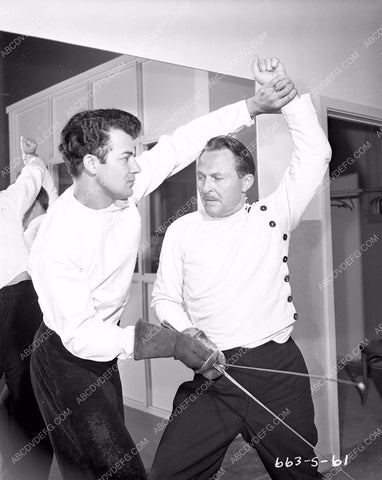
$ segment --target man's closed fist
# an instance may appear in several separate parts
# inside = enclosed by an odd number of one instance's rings
[[[27,164],[29,160],[35,156],[36,156],[37,146],[37,142],[34,140],[30,138],[21,136],[20,139],[20,143],[22,155],[23,160],[25,165]]]
[[[261,85],[262,85],[268,82],[278,75],[286,76],[286,71],[283,64],[279,59],[275,57],[269,58],[260,58],[256,55],[252,63],[252,73],[255,80]]]

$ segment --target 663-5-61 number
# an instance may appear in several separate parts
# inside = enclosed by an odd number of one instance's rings
[[[321,463],[327,463],[330,461],[326,459],[320,461],[317,456],[310,459],[305,460],[298,456],[290,460],[288,456],[284,461],[277,457],[275,463],[275,468],[280,468],[284,467],[289,468],[293,466],[297,466],[303,463],[311,463],[311,466],[316,467]],[[336,459],[334,455],[332,455],[331,463],[333,467],[337,467],[343,464],[345,467],[348,463],[348,455],[346,455],[344,461],[340,459]]]

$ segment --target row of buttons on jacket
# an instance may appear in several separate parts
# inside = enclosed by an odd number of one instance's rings
[[[269,222],[270,227],[274,227],[276,226],[276,222],[272,220],[272,221]],[[267,209],[268,208],[264,205],[260,206],[260,208],[261,211],[266,211]],[[289,295],[287,299],[288,302],[291,303],[293,299],[292,295]],[[286,282],[289,282],[290,278],[287,274],[284,278],[285,283]],[[284,233],[283,235],[283,239],[285,242],[288,238],[288,235]],[[283,257],[283,261],[285,264],[288,260],[288,257],[286,256]],[[297,320],[298,318],[298,314],[296,313],[294,313],[294,319]]]

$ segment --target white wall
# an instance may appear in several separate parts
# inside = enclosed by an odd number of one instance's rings
[[[359,58],[324,89],[324,94],[353,102],[382,107],[379,82],[382,69],[380,58],[382,38],[366,49],[364,41],[381,26],[382,2],[375,0],[312,0],[308,1],[296,0],[240,0],[144,0],[114,0],[112,4],[104,0],[60,0],[53,2],[46,0],[35,0],[31,9],[29,0],[2,0],[0,8],[0,29],[40,37],[175,63],[250,78],[250,58],[255,51],[261,55],[275,55],[284,60],[290,73],[301,88],[313,89],[323,80],[353,52],[358,52]],[[264,31],[265,37],[259,46],[257,40]]]

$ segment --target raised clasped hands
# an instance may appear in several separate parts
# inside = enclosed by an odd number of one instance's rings
[[[254,79],[262,86],[248,102],[248,106],[251,116],[263,113],[275,113],[295,98],[298,93],[296,88],[291,78],[286,75],[286,71],[282,62],[278,59],[274,57],[270,58],[260,59],[256,55],[252,64],[252,72]]]

